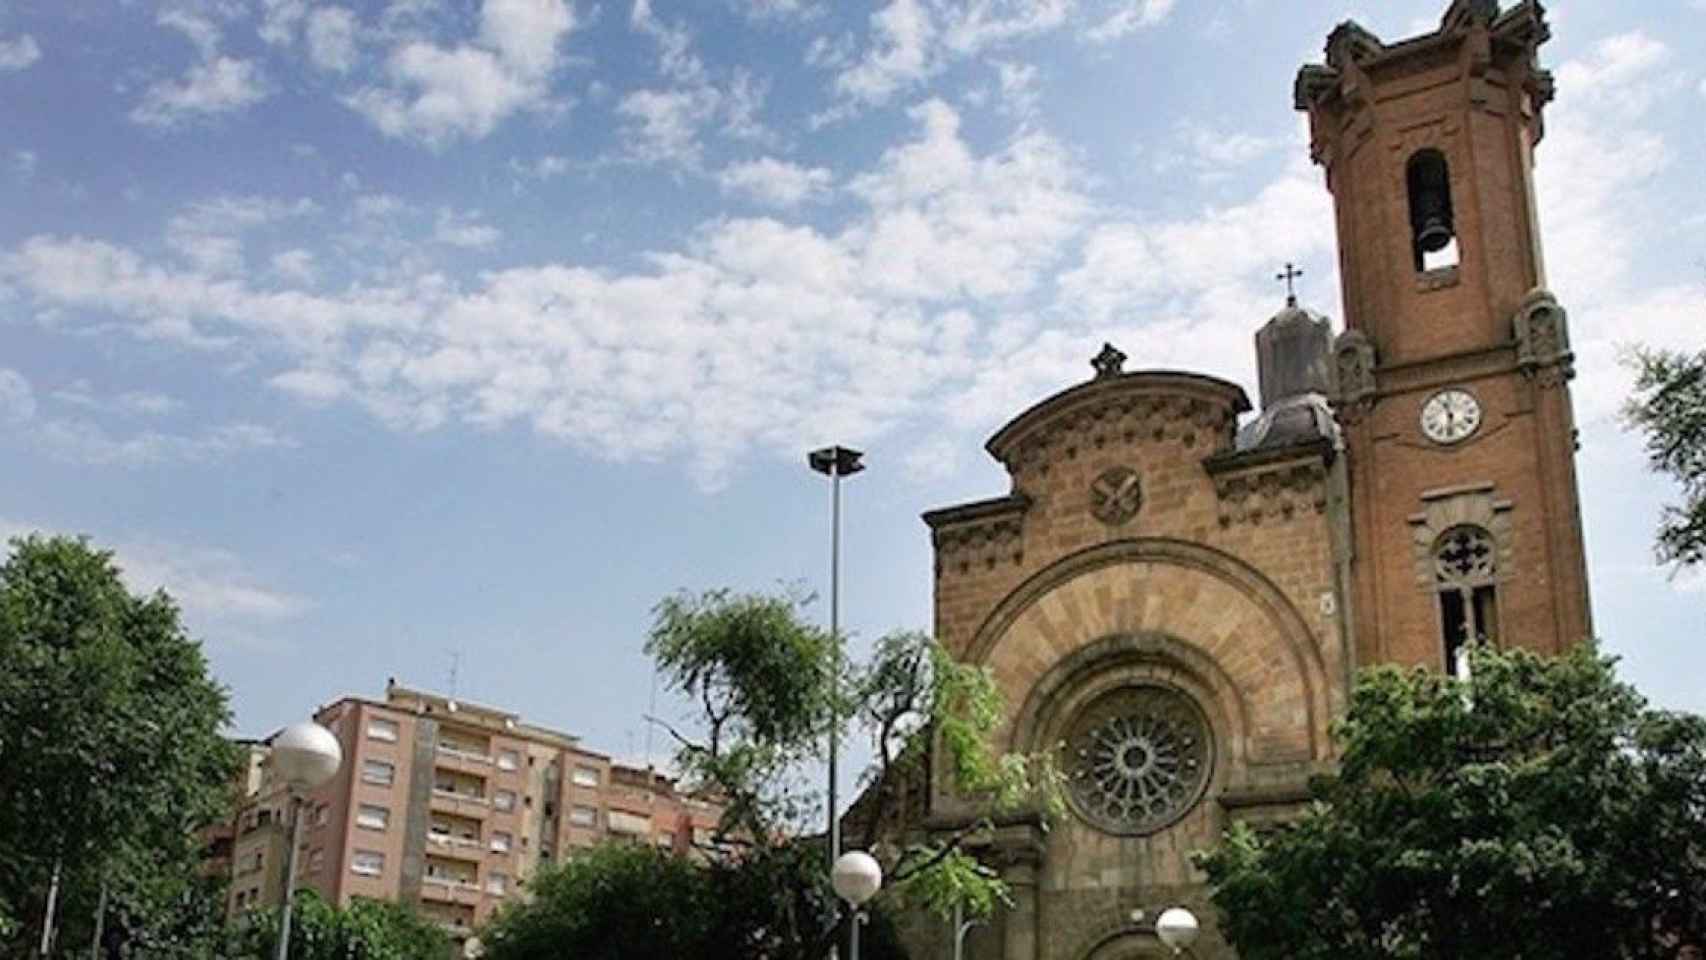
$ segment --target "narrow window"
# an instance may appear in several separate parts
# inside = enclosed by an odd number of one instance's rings
[[[363,763],[362,778],[364,782],[381,786],[391,786],[394,780],[395,770],[394,765],[383,761],[368,760]]]
[[[1442,637],[1443,666],[1451,675],[1459,675],[1461,650],[1471,641],[1491,645],[1497,643],[1499,634],[1496,588],[1496,546],[1488,531],[1476,526],[1459,526],[1446,531],[1435,544],[1434,567]]]
[[[1406,173],[1414,266],[1418,273],[1457,265],[1459,252],[1455,228],[1449,169],[1443,154],[1434,149],[1424,149],[1413,155],[1408,163]]]
[[[389,817],[389,809],[383,806],[368,804],[360,804],[356,819],[357,826],[366,829],[382,831],[387,830]]]
[[[398,742],[400,729],[397,721],[376,717],[368,719],[367,730],[367,736],[372,739],[388,742]]]

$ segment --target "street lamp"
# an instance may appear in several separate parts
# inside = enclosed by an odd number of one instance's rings
[[[828,823],[831,863],[838,863],[841,852],[840,824],[837,814],[837,776],[839,708],[839,677],[841,666],[841,652],[839,630],[839,598],[840,492],[841,478],[864,470],[859,451],[837,445],[814,450],[808,453],[808,464],[812,470],[829,476],[832,481],[831,594],[830,628],[832,645],[830,692],[832,710],[828,748]]]
[[[849,851],[835,860],[832,870],[832,885],[836,893],[852,907],[852,921],[850,960],[859,960],[859,927],[862,920],[860,908],[878,892],[882,883],[882,870],[877,861],[870,855],[862,851]]]
[[[336,775],[342,763],[342,749],[336,737],[324,727],[310,720],[288,726],[273,738],[271,757],[274,769],[285,784],[291,809],[292,826],[287,857],[287,869],[276,956],[277,960],[288,960],[292,910],[302,823],[303,794],[324,785]]]
[[[1200,931],[1197,918],[1188,910],[1182,907],[1175,907],[1164,910],[1156,920],[1155,929],[1157,937],[1177,955],[1183,952],[1187,952],[1197,939]]]
[[[953,960],[962,960],[964,948],[964,939],[971,929],[986,922],[979,918],[963,919],[963,902],[956,901],[954,908],[953,926],[954,932],[954,943]]]

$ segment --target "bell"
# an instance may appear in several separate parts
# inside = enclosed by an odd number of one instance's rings
[[[1449,175],[1443,158],[1437,151],[1427,150],[1419,153],[1410,163],[1407,177],[1409,190],[1413,236],[1417,250],[1422,253],[1434,253],[1446,247],[1452,240],[1454,233]]]
[[[1436,214],[1424,218],[1422,222],[1416,230],[1415,241],[1418,247],[1426,253],[1434,253],[1446,247],[1452,239],[1453,233],[1448,220],[1443,216]]]

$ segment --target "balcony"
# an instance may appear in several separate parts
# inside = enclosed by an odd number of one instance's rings
[[[480,840],[429,832],[427,836],[430,855],[476,862],[483,860],[485,853],[485,846]]]
[[[494,767],[494,760],[491,755],[471,750],[461,746],[449,746],[441,743],[436,746],[437,755],[436,764],[439,768],[485,776],[491,772]]]
[[[446,903],[464,905],[477,905],[481,896],[480,887],[474,882],[445,876],[428,874],[422,878],[421,897],[423,901]]]
[[[431,810],[476,819],[484,819],[488,814],[490,803],[485,797],[447,790],[443,790],[435,787],[432,791],[429,806]]]

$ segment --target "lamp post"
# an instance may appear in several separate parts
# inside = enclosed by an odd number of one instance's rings
[[[325,784],[338,772],[342,762],[342,749],[336,737],[324,727],[310,720],[285,727],[272,741],[272,761],[275,769],[285,784],[291,809],[292,824],[288,851],[284,896],[276,954],[277,960],[288,960],[291,920],[297,868],[297,856],[300,843],[303,800],[302,794]]]
[[[837,814],[837,780],[839,705],[839,675],[841,667],[841,651],[839,631],[839,598],[840,494],[841,478],[863,471],[862,452],[837,445],[811,451],[808,455],[808,463],[812,470],[830,476],[832,483],[831,591],[830,629],[832,646],[830,689],[832,711],[828,747],[828,827],[831,863],[839,864],[841,852],[840,824]]]
[[[1164,910],[1156,920],[1155,929],[1158,938],[1177,955],[1183,952],[1190,952],[1190,948],[1198,938],[1200,930],[1197,918],[1188,910],[1182,907],[1175,907]]]
[[[861,906],[877,893],[882,884],[882,870],[877,861],[867,853],[860,851],[849,851],[835,860],[831,875],[832,885],[836,893],[852,907],[852,922],[850,960],[859,960],[859,926],[862,921]]]
[[[953,926],[954,930],[954,937],[953,960],[962,960],[963,955],[964,939],[971,929],[986,922],[980,919],[963,919],[963,903],[956,902],[954,908]]]

